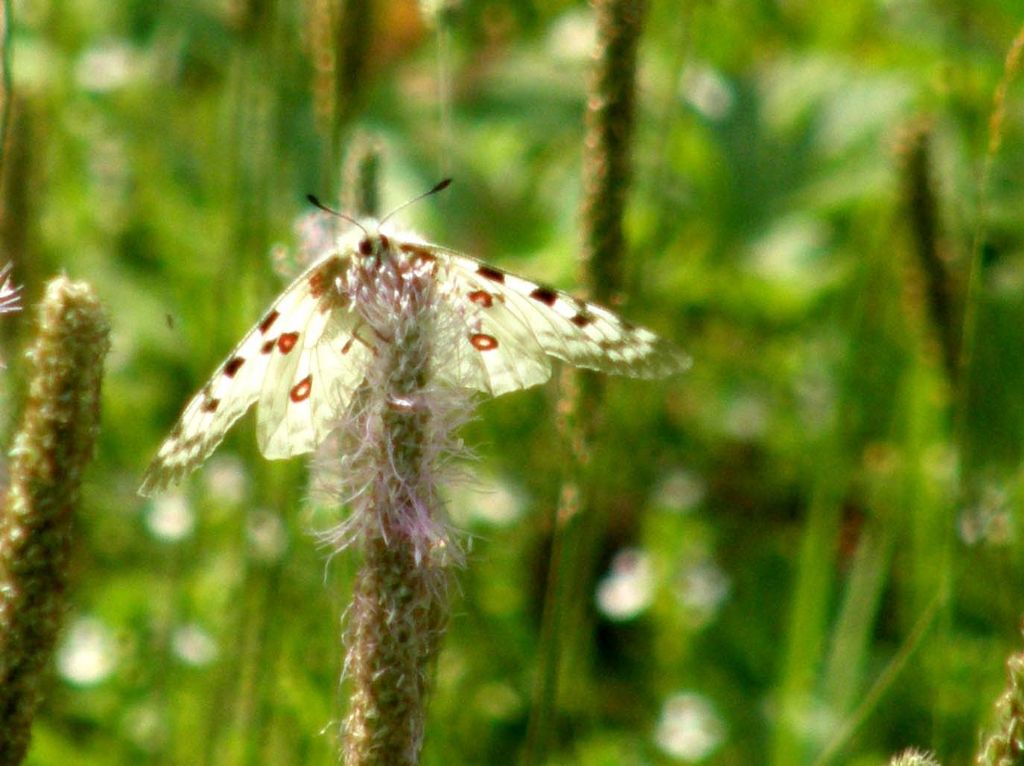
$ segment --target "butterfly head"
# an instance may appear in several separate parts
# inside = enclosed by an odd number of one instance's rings
[[[366,226],[355,248],[357,254],[365,265],[379,265],[387,256],[391,248],[391,243],[388,237],[375,226]]]

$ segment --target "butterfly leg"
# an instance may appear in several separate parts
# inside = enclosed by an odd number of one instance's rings
[[[376,346],[360,336],[359,332],[364,326],[361,322],[353,330],[351,334],[342,347],[341,352],[343,355],[348,353],[355,342],[359,342],[375,355],[379,354]],[[382,336],[376,330],[375,333],[384,342],[390,342],[390,339]]]

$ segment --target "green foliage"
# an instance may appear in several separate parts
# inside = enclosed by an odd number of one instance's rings
[[[625,210],[624,315],[677,341],[696,361],[688,375],[663,381],[608,380],[593,457],[606,520],[595,546],[601,565],[555,637],[541,634],[553,519],[570,451],[559,435],[556,384],[484,403],[463,434],[479,455],[448,505],[467,542],[428,721],[424,764],[514,763],[525,749],[541,641],[558,641],[561,664],[549,764],[881,763],[912,745],[949,764],[968,761],[991,722],[1024,607],[1021,532],[1024,376],[1024,84],[1003,66],[1019,23],[1014,3],[651,0],[640,50],[632,179]],[[380,210],[386,211],[452,174],[452,189],[400,213],[429,239],[563,288],[577,284],[582,144],[593,13],[586,3],[463,2],[429,21],[412,2],[375,2],[364,63],[342,89],[329,80],[332,3],[32,1],[13,4],[8,132],[0,181],[0,263],[12,260],[29,305],[56,271],[91,282],[110,314],[112,335],[97,456],[86,477],[69,578],[72,607],[35,726],[28,764],[333,764],[345,705],[340,631],[357,563],[347,552],[329,558],[312,533],[337,523],[336,512],[306,502],[303,460],[269,464],[257,454],[252,423],[245,418],[181,494],[145,501],[135,495],[142,472],[184,403],[282,286],[269,258],[274,244],[296,245],[293,227],[309,192],[338,201],[348,139],[368,136],[382,147]],[[1,319],[3,431],[9,433],[28,367],[18,355],[31,329],[29,312]],[[946,318],[962,342],[963,364],[947,365],[926,258],[944,268],[958,309]],[[925,133],[926,182],[908,188],[907,126]],[[911,208],[926,194],[935,204],[934,250],[922,247]],[[999,148],[988,151],[993,98],[1001,79],[1008,81]],[[571,574],[577,550],[556,558]]]

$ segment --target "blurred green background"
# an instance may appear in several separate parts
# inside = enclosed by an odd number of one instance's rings
[[[557,428],[558,383],[483,403],[463,434],[478,456],[451,493],[450,509],[469,550],[436,680],[424,764],[514,764],[524,751],[539,659],[558,648],[563,658],[548,764],[878,764],[908,744],[934,749],[946,763],[966,763],[990,723],[1024,607],[1020,514],[1024,436],[1024,88],[1003,65],[1021,20],[1013,0],[651,0],[641,44],[623,314],[682,345],[696,360],[689,374],[665,381],[609,380],[596,452],[605,470],[596,489],[606,513],[592,562],[569,559],[581,590],[554,637],[541,631],[553,515],[570,452]],[[24,349],[44,280],[61,271],[95,285],[113,322],[100,448],[85,483],[68,620],[34,732],[29,764],[333,764],[337,726],[345,711],[340,632],[356,556],[327,554],[313,535],[333,522],[306,502],[304,461],[264,462],[247,417],[182,492],[147,502],[135,494],[142,472],[184,404],[283,285],[269,257],[278,244],[293,248],[306,193],[344,200],[341,165],[353,135],[372,136],[383,148],[381,192],[385,211],[452,174],[452,189],[400,213],[429,239],[564,289],[576,286],[585,88],[595,28],[587,3],[468,0],[438,10],[402,0],[348,3],[341,23],[335,0],[186,0],[13,0],[10,121],[0,189],[1,260],[13,262],[30,308],[0,321],[6,369],[0,382],[3,433],[9,441],[24,386]],[[989,146],[994,94],[1008,80],[999,147]]]

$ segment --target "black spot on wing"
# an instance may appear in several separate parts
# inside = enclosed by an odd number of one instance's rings
[[[529,295],[530,297],[549,307],[553,306],[557,301],[558,297],[557,292],[550,288],[541,286],[537,286]]]
[[[272,309],[266,316],[259,325],[260,332],[265,335],[270,329],[279,316],[279,312],[275,309]]]
[[[224,373],[227,377],[232,378],[234,377],[245,362],[244,358],[240,356],[235,356],[226,363],[224,369]]]
[[[489,266],[482,264],[477,267],[477,274],[485,278],[500,284],[505,282],[505,274],[499,270]]]

